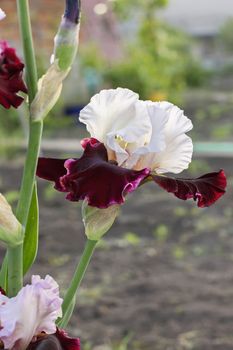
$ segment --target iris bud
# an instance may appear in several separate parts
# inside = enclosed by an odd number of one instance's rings
[[[106,232],[110,229],[119,213],[120,205],[112,205],[107,208],[103,209],[100,209],[95,207],[89,206],[86,200],[84,202],[83,200],[82,211],[82,215],[83,221],[85,228],[85,233],[88,239],[91,240],[97,241],[101,239]]]
[[[76,54],[78,46],[80,12],[80,0],[66,0],[66,9],[61,21],[60,26],[54,40],[54,52],[51,58],[51,65],[45,74],[41,78],[38,83],[38,91],[31,105],[31,116],[34,121],[38,121],[43,120],[56,103],[61,94],[63,82],[70,70]]]
[[[66,0],[66,7],[65,12],[59,27],[58,31],[54,39],[54,53],[52,57],[52,61],[58,60],[58,64],[61,70],[65,70],[69,68],[72,64],[74,60],[77,50],[78,46],[79,32],[80,24],[79,26],[80,16],[80,0]]]
[[[22,243],[23,241],[23,230],[22,226],[17,219],[13,213],[11,207],[8,203],[4,196],[0,193],[0,240],[8,246],[14,247]]]

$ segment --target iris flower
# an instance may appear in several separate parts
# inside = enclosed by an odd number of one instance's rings
[[[16,297],[8,298],[0,289],[0,348],[12,350],[23,350],[28,349],[32,350],[44,348],[39,345],[44,344],[50,345],[53,344],[59,344],[51,348],[55,350],[80,350],[79,340],[67,337],[66,333],[56,328],[55,322],[57,318],[62,316],[61,306],[62,300],[59,296],[59,291],[58,286],[52,277],[47,275],[44,280],[37,276],[32,276],[32,283],[22,288],[19,292]]]
[[[8,109],[12,106],[16,108],[23,102],[23,98],[16,94],[21,91],[27,94],[27,89],[22,78],[23,71],[24,65],[17,56],[14,48],[9,47],[6,41],[0,41],[0,104],[7,109]],[[0,11],[0,19],[2,15]]]
[[[183,200],[193,198],[199,207],[205,207],[212,204],[225,193],[226,183],[226,178],[223,170],[206,174],[194,179],[185,179],[165,176],[166,172],[177,174],[188,168],[193,152],[193,146],[191,138],[185,134],[193,128],[191,122],[178,107],[168,102],[162,102],[140,101],[138,94],[127,89],[117,88],[118,89],[103,90],[92,98],[90,102],[80,113],[80,121],[85,124],[91,137],[81,141],[84,151],[80,158],[63,159],[40,158],[38,162],[37,175],[42,178],[55,182],[55,187],[58,191],[67,192],[67,199],[73,201],[86,200],[91,207],[106,208],[114,204],[122,204],[125,200],[126,195],[148,181],[152,181],[168,192]]]

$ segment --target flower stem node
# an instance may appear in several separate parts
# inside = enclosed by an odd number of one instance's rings
[[[13,213],[11,207],[8,203],[4,196],[0,193],[0,241],[4,243],[6,245],[12,247],[14,247],[23,243],[23,238],[24,234],[22,225],[19,222]]]
[[[85,228],[85,234],[89,240],[98,241],[102,238],[105,233],[110,229],[119,213],[120,205],[116,204],[104,209],[100,209],[95,207],[89,206],[85,199],[82,206],[82,215],[83,221]]]

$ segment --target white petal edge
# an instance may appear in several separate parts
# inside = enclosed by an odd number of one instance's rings
[[[154,156],[153,161],[154,162],[153,169],[159,174],[170,172],[176,174],[177,174],[188,168],[189,165],[192,159],[193,147],[191,138],[184,134],[182,134],[175,138],[173,142],[169,143],[167,147],[164,151],[159,153]]]
[[[171,103],[164,101],[162,102],[157,102],[156,105],[161,108],[165,110],[168,114],[168,122],[166,128],[166,137],[171,139],[181,134],[189,132],[193,127],[193,125],[190,119],[184,115],[184,111],[179,108]]]
[[[4,19],[6,16],[5,12],[0,8],[0,20]]]
[[[97,139],[101,142],[105,142],[107,133],[121,129],[127,125],[129,120],[134,117],[135,109],[135,103],[139,98],[138,94],[135,93],[130,90],[122,88],[118,88],[116,89],[103,90],[97,94],[92,97],[89,104],[81,110],[79,120],[86,125],[87,129],[91,136]]]
[[[8,298],[1,295],[0,298],[0,323],[2,328],[0,330],[0,339],[3,341],[5,348],[9,349],[20,350],[26,348],[31,341],[33,337],[43,331],[50,335],[56,331],[56,326],[55,322],[58,317],[61,317],[62,313],[61,309],[62,299],[59,297],[58,286],[52,277],[48,276],[43,280],[38,276],[32,276],[32,285],[27,285],[20,290],[16,297],[12,298]],[[3,299],[4,305],[2,302]]]
[[[153,102],[149,101],[140,101],[147,109],[151,124],[151,132],[147,139],[147,145],[139,148],[135,153],[142,155],[145,154],[159,152],[165,149],[166,145],[165,140],[165,127],[167,123],[169,118],[168,114],[163,108],[159,108],[157,104]]]

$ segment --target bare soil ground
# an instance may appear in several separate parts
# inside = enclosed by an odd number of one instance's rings
[[[96,251],[77,298],[77,308],[70,326],[70,333],[81,338],[84,350],[112,350],[111,344],[116,344],[129,338],[128,347],[119,347],[113,348],[120,350],[233,350],[233,190],[233,159],[193,159],[188,175],[197,176],[207,172],[224,168],[228,177],[228,192],[216,205],[201,210],[191,201],[184,202],[163,191],[154,184],[147,184],[129,196],[119,217]],[[30,273],[45,275],[49,273],[60,283],[62,292],[68,286],[76,264],[84,247],[85,239],[79,203],[72,203],[64,200],[64,194],[53,191],[52,185],[39,180],[39,192],[41,228],[38,260]],[[194,94],[189,95],[187,115],[192,115],[195,126],[192,136],[197,140],[232,140],[232,123],[233,95],[221,93],[216,96],[199,93],[198,99]],[[22,166],[21,156],[7,161],[1,161],[0,172],[0,191],[5,193],[19,188]],[[63,157],[67,155],[49,154]],[[15,194],[10,192],[11,199]],[[0,250],[2,256],[5,250]]]
[[[198,209],[193,202],[183,202],[158,188],[153,184],[147,184],[129,197],[126,204],[122,208],[122,213],[106,237],[96,251],[77,299],[77,308],[70,326],[71,334],[80,336],[83,343],[89,342],[91,349],[109,349],[100,345],[119,342],[128,335],[130,341],[127,349],[160,350],[224,350],[233,349],[233,230],[232,177],[227,194],[214,206],[204,209]],[[38,259],[31,272],[43,275],[50,273],[61,285],[62,291],[68,285],[77,262],[83,249],[85,240],[80,213],[80,204],[65,201],[63,194],[55,192],[49,184],[39,180],[39,190],[41,229],[41,236]],[[5,192],[19,187],[21,171],[20,162],[14,161],[2,164],[0,190]],[[194,163],[197,168],[204,167],[203,171],[225,167],[227,174],[232,174],[233,167],[232,160],[212,159]]]

